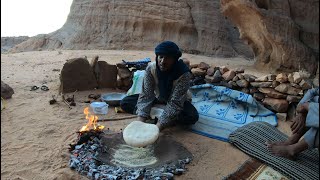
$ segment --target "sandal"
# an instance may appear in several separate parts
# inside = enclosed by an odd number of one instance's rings
[[[46,91],[50,90],[49,89],[46,85],[42,85],[41,88],[41,90]]]
[[[37,86],[32,86],[30,90],[30,91],[34,91],[40,88]]]

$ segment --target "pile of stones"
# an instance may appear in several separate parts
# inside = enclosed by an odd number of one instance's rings
[[[310,74],[303,72],[271,74],[259,77],[249,74],[244,73],[245,69],[241,68],[230,69],[225,66],[215,66],[202,62],[199,64],[190,64],[191,71],[194,77],[191,85],[196,85],[206,83],[227,87],[231,89],[238,90],[251,95],[257,100],[261,102],[265,107],[277,113],[278,116],[285,120],[290,106],[295,107],[302,98],[305,93],[314,86],[310,78]]]

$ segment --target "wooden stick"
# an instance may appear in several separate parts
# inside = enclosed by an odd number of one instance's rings
[[[66,100],[63,94],[62,97],[62,98],[64,102],[69,108],[69,109],[73,109],[72,108],[68,102]]]
[[[117,117],[119,118],[114,117],[103,119],[98,119],[98,122],[107,121],[114,121],[121,120],[130,119],[138,117],[137,115],[131,115],[132,116]]]

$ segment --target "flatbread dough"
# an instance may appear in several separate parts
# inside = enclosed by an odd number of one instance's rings
[[[148,145],[152,144],[158,139],[159,133],[159,129],[156,125],[152,124],[145,123],[140,121],[133,121],[124,129],[123,134],[123,138],[126,143],[131,146],[136,147],[144,147]]]

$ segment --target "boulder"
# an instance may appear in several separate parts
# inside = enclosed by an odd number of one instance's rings
[[[7,99],[11,98],[14,93],[14,90],[7,84],[2,81],[1,82],[1,97],[5,99]]]
[[[273,111],[281,113],[287,112],[287,111],[289,104],[285,99],[280,99],[270,98],[268,97],[263,100],[263,104],[269,109],[273,110]]]
[[[220,82],[222,80],[222,76],[219,70],[216,70],[213,76],[213,78],[212,82]]]
[[[83,58],[75,58],[73,59],[67,60],[67,61],[64,65],[61,71],[60,78],[60,80],[61,84],[60,89],[62,93],[67,93],[76,91],[91,90],[97,88],[98,86],[93,70],[90,65],[87,59]]]
[[[235,77],[236,73],[234,71],[230,70],[226,72],[221,76],[227,81],[231,80]]]
[[[117,85],[117,76],[118,70],[116,65],[111,65],[104,61],[98,61],[96,65],[94,70],[96,77],[98,85],[98,88],[115,88]]]
[[[258,88],[258,89],[260,92],[265,94],[269,97],[275,98],[278,99],[284,99],[288,96],[285,94],[283,94],[277,91],[272,88]]]

